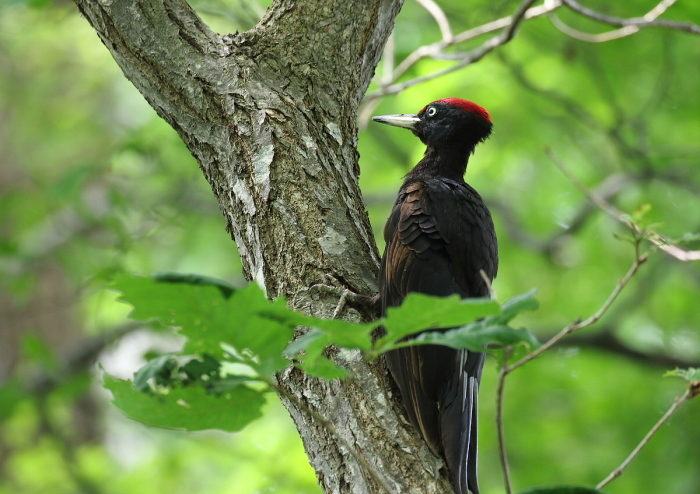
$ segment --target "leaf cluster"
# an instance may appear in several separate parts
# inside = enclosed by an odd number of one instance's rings
[[[540,345],[529,329],[510,327],[510,323],[521,311],[537,309],[534,291],[515,297],[503,304],[487,299],[461,299],[457,296],[441,298],[412,293],[402,306],[389,309],[386,316],[369,324],[314,317],[290,309],[283,298],[268,302],[262,289],[253,283],[240,290],[222,281],[196,275],[165,274],[149,278],[123,275],[116,279],[114,289],[120,292],[120,300],[134,306],[130,318],[153,321],[174,328],[186,339],[181,352],[154,357],[134,375],[133,382],[105,376],[105,385],[114,395],[114,402],[127,416],[150,425],[191,430],[209,429],[238,430],[260,416],[265,394],[271,390],[273,375],[292,363],[310,375],[327,379],[346,378],[350,371],[327,357],[330,346],[361,352],[369,360],[395,348],[423,344],[438,344],[477,351],[500,352],[506,345],[526,352]],[[422,331],[417,338],[407,338]]]

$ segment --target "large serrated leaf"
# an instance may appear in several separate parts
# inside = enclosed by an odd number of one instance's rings
[[[201,387],[172,388],[168,394],[149,394],[140,392],[128,381],[104,375],[104,386],[113,393],[113,403],[128,417],[151,426],[192,431],[211,429],[218,429],[226,431],[238,431],[262,415],[261,409],[265,402],[263,391],[259,391],[244,385],[238,385],[219,395],[209,394]]]
[[[386,317],[378,322],[384,327],[386,334],[377,343],[377,349],[383,351],[385,347],[405,337],[425,330],[463,326],[481,318],[499,313],[499,303],[489,299],[461,299],[456,295],[448,297],[436,297],[411,292],[399,308],[388,308]]]
[[[537,348],[540,344],[532,332],[526,329],[517,329],[493,321],[480,321],[458,328],[444,332],[435,331],[423,333],[413,339],[404,341],[396,345],[397,347],[428,343],[433,344],[438,344],[458,349],[463,348],[475,351],[483,351],[487,344],[496,344],[504,346],[525,344],[530,348]]]
[[[522,311],[533,311],[539,309],[539,303],[535,298],[537,290],[533,289],[528,292],[514,296],[502,304],[501,309],[501,314],[503,318],[503,322],[509,322]]]
[[[113,288],[121,293],[118,300],[134,306],[129,318],[140,320],[156,319],[166,325],[178,327],[200,327],[206,320],[221,319],[220,309],[224,300],[220,290],[214,286],[161,282],[153,278],[127,275],[120,275],[115,280]]]
[[[324,355],[329,339],[326,334],[321,333],[322,336],[318,338],[311,338],[305,348],[305,353],[299,357],[301,361],[297,366],[310,375],[327,379],[344,378],[347,376],[347,370],[339,366],[329,359]]]
[[[501,306],[496,302],[488,299],[459,299],[455,296],[446,298],[440,298],[421,296],[417,299],[408,297],[400,309],[390,309],[388,318],[379,322],[386,328],[388,334],[377,342],[378,351],[383,352],[394,348],[424,344],[439,344],[456,348],[465,348],[481,352],[487,344],[508,345],[524,344],[531,348],[537,348],[540,344],[532,332],[526,329],[517,329],[507,326],[509,322],[522,311],[535,309],[539,306],[535,297],[535,289],[527,293],[515,296],[507,301]],[[417,332],[422,333],[414,339],[398,341],[397,335],[406,336]],[[426,329],[447,328],[454,327],[446,331],[425,331]],[[416,306],[409,306],[410,300],[419,300]],[[408,317],[413,313],[414,319]]]
[[[258,313],[263,317],[272,319],[282,324],[288,325],[292,327],[301,326],[314,328],[327,335],[334,345],[363,350],[369,350],[371,347],[370,333],[377,324],[366,324],[347,321],[340,319],[323,319],[303,314],[289,309],[285,312],[277,310],[264,309]]]
[[[328,380],[339,379],[344,379],[348,375],[348,370],[341,367],[329,359],[323,356],[319,356],[311,361],[305,361],[298,365],[299,367],[311,376],[318,377]]]
[[[189,273],[185,274],[172,272],[165,272],[161,273],[156,273],[153,277],[156,281],[170,283],[179,283],[192,285],[211,286],[215,287],[220,290],[223,296],[227,298],[236,291],[236,287],[227,282],[226,281],[202,275]]]
[[[262,375],[271,376],[288,364],[282,353],[293,335],[293,326],[269,317],[262,317],[260,313],[278,314],[277,319],[285,319],[282,315],[292,313],[282,298],[270,303],[266,298],[263,291],[254,283],[242,289],[228,292],[223,284],[204,283],[199,276],[194,285],[179,277],[175,283],[171,274],[167,282],[151,278],[122,275],[115,281],[114,288],[122,293],[119,299],[135,306],[131,316],[135,319],[158,319],[164,324],[177,327],[179,333],[187,338],[183,353],[195,355],[209,354],[221,359],[227,356],[221,344],[226,344],[236,349],[238,354],[251,357],[245,361]]]

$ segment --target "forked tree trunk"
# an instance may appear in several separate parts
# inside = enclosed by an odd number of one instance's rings
[[[219,203],[242,259],[246,277],[265,287],[269,297],[286,296],[296,308],[329,316],[337,302],[330,296],[315,300],[308,288],[330,274],[355,291],[371,295],[376,289],[377,251],[358,184],[356,112],[376,66],[402,0],[277,0],[256,27],[244,33],[221,36],[211,31],[183,0],[74,0],[124,72],[163,119],[176,130],[196,158]],[[298,428],[311,462],[328,493],[379,493],[386,489],[376,480],[379,475],[392,492],[439,493],[452,492],[445,477],[437,472],[442,464],[406,424],[382,363],[365,364],[357,353],[346,352],[334,357],[352,369],[352,377],[344,382],[312,379],[292,367],[278,377],[280,383],[294,399],[283,399]],[[305,406],[331,421],[335,432],[310,416]],[[353,311],[345,311],[345,317],[365,317]]]

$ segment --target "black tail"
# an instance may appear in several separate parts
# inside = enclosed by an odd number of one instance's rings
[[[477,397],[485,354],[433,345],[423,345],[391,351],[386,355],[389,368],[400,390],[409,420],[420,432],[431,449],[445,458],[455,492],[459,494],[479,494],[477,479]]]
[[[484,354],[460,350],[455,357],[462,365],[448,384],[439,403],[441,442],[443,453],[456,494],[479,494],[477,475],[477,405],[479,386],[484,359]]]

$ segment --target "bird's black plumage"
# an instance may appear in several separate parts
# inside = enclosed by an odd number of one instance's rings
[[[463,178],[469,157],[477,144],[490,136],[492,126],[489,114],[478,105],[461,99],[451,98],[433,102],[416,115],[397,115],[373,118],[374,120],[411,129],[427,146],[424,158],[407,174],[384,230],[386,249],[382,259],[379,281],[379,303],[384,314],[387,308],[400,305],[408,293],[415,292],[441,296],[457,293],[462,297],[489,297],[489,287],[481,272],[491,281],[496,275],[498,262],[496,234],[489,211],[479,195]],[[477,396],[485,354],[435,345],[424,345],[391,351],[386,355],[389,369],[400,390],[409,420],[420,432],[432,450],[444,457],[456,494],[478,494],[476,459]]]

